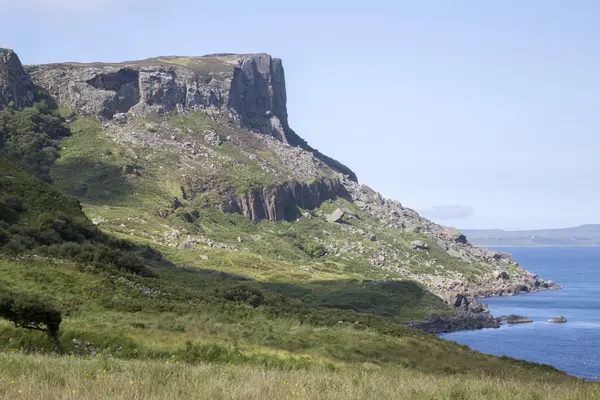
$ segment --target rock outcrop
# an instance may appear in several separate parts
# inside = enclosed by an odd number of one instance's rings
[[[330,167],[356,181],[356,176],[349,168],[313,149],[291,129],[288,122],[287,103],[284,68],[280,59],[275,59],[266,54],[239,55],[220,54],[201,57],[169,57],[119,64],[60,64],[33,66],[27,67],[33,81],[45,90],[63,106],[108,120],[117,116],[121,120],[126,113],[143,115],[204,110],[213,115],[218,115],[251,130],[272,136],[284,143],[311,151]]]
[[[292,221],[299,217],[298,208],[307,209],[314,209],[327,200],[333,199],[338,195],[340,184],[337,180],[322,179],[309,183],[294,181],[290,181],[280,185],[276,185],[262,190],[252,188],[248,190],[246,194],[238,195],[229,205],[227,211],[241,213],[248,218],[256,221],[266,219],[273,221]]]
[[[561,287],[552,281],[546,281],[520,267],[508,253],[493,251],[473,246],[461,232],[454,228],[438,225],[422,217],[415,211],[405,207],[398,201],[384,199],[381,195],[367,186],[345,179],[341,183],[350,197],[359,208],[379,219],[381,223],[389,228],[402,230],[408,233],[424,235],[431,243],[435,244],[449,255],[465,263],[477,266],[480,272],[478,277],[467,278],[459,275],[451,276],[440,276],[428,273],[417,273],[401,266],[388,266],[388,268],[401,272],[405,276],[422,284],[433,293],[444,299],[459,310],[460,306],[447,299],[460,295],[468,299],[519,294],[551,289],[557,289]],[[413,240],[410,245],[417,253],[427,251],[428,245],[422,240]]]
[[[35,88],[29,78],[29,76],[24,69],[18,57],[14,51],[0,48],[0,110],[8,107],[19,108],[27,107],[32,105],[35,99]]]
[[[434,314],[423,321],[411,321],[405,325],[415,328],[420,329],[427,333],[438,334],[449,333],[464,330],[472,330],[490,328],[499,328],[501,324],[499,318],[495,318],[488,313],[481,313],[477,314],[466,312],[459,312],[455,315],[451,316],[441,316]]]

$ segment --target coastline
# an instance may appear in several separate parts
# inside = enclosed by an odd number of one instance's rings
[[[409,321],[405,325],[422,330],[426,333],[438,335],[461,331],[466,331],[486,329],[499,328],[506,323],[501,316],[495,317],[489,311],[488,305],[478,300],[497,297],[509,297],[527,294],[533,294],[553,290],[559,290],[564,287],[560,285],[550,287],[535,287],[526,292],[515,293],[505,296],[501,294],[492,294],[480,297],[470,297],[462,296],[459,307],[456,307],[458,314],[451,316],[440,316],[436,314],[430,315],[427,319],[419,321]]]

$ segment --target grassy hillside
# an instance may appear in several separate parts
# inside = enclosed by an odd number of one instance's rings
[[[223,213],[209,200],[213,193],[187,200],[181,195],[179,162],[157,148],[123,144],[109,136],[96,121],[84,118],[69,125],[71,134],[60,141],[63,156],[50,164],[53,187],[0,157],[0,289],[27,294],[41,294],[52,299],[63,315],[58,356],[44,333],[16,328],[7,321],[0,321],[0,362],[9,366],[0,370],[0,396],[34,398],[133,398],[191,398],[200,392],[213,394],[211,398],[399,398],[449,398],[454,399],[511,398],[518,393],[532,399],[582,397],[595,393],[596,387],[561,373],[552,367],[481,354],[402,325],[405,321],[426,318],[430,313],[453,314],[444,302],[397,272],[375,268],[372,261],[381,256],[401,258],[406,268],[438,274],[478,274],[476,266],[459,262],[434,246],[428,254],[409,251],[410,240],[427,238],[422,235],[385,227],[344,199],[330,201],[294,222],[252,222],[239,215]],[[343,224],[329,224],[322,216],[341,206],[354,214]],[[164,219],[156,211],[171,207],[175,196],[182,200]]]

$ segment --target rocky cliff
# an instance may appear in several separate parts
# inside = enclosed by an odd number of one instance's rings
[[[265,54],[239,55],[220,54],[201,57],[169,57],[117,64],[79,64],[73,63],[33,66],[27,68],[34,82],[45,90],[63,106],[108,120],[122,114],[143,115],[203,110],[210,114],[235,121],[239,126],[271,136],[284,143],[301,147],[313,153],[331,167],[356,181],[356,176],[349,168],[313,149],[290,128],[288,121],[285,75],[282,61]]]
[[[20,108],[32,105],[35,98],[35,88],[24,69],[18,57],[14,51],[0,48],[0,109],[6,109],[7,107]]]
[[[341,186],[339,180],[323,179],[308,183],[304,182],[292,181],[264,189],[251,189],[247,193],[236,196],[230,204],[228,211],[240,212],[245,216],[256,221],[267,219],[274,221],[293,221],[299,217],[299,209],[313,209],[319,206],[325,201],[336,198],[340,193]]]

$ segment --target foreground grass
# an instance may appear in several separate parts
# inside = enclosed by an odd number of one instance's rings
[[[189,365],[173,361],[126,361],[108,358],[97,358],[89,359],[38,355],[32,356],[17,353],[9,354],[0,354],[0,398],[46,399],[189,399],[194,398],[217,399],[448,399],[590,399],[598,395],[598,384],[574,379],[570,384],[519,380],[515,378],[491,378],[474,375],[448,376],[421,373],[401,368],[385,368],[368,365],[357,366],[334,371],[317,368],[294,370],[269,369],[262,367],[211,364]]]

